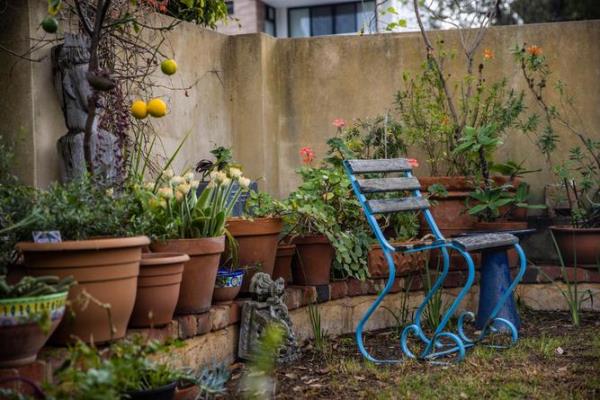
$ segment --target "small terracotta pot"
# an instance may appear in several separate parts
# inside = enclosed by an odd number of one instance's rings
[[[597,268],[600,263],[600,228],[576,228],[569,226],[551,226],[550,228],[555,238],[565,264],[571,266],[575,265],[584,267]]]
[[[200,392],[200,389],[195,385],[188,385],[190,386],[178,387],[176,389],[175,396],[175,400],[196,400]]]
[[[292,263],[294,256],[296,252],[296,247],[294,244],[282,245],[284,244],[278,246],[276,255],[276,259],[274,269],[272,276],[274,280],[279,278],[283,278],[286,283],[291,283],[293,278],[292,275]]]
[[[329,283],[331,268],[335,252],[334,248],[326,237],[322,235],[313,235],[309,236],[305,236],[294,239],[294,243],[296,246],[296,258],[294,267],[292,268],[293,276],[293,283],[299,285],[324,285]]]
[[[225,236],[209,238],[179,239],[152,242],[150,246],[153,252],[171,252],[189,254],[190,260],[185,263],[179,296],[175,313],[185,314],[206,312],[210,309],[220,258],[225,248]]]
[[[232,271],[224,269],[218,271],[215,286],[213,297],[213,301],[216,303],[227,304],[231,303],[238,295],[243,284],[245,271],[240,269]]]
[[[23,252],[27,273],[34,276],[54,275],[60,277],[73,276],[78,284],[70,289],[69,294],[70,309],[51,339],[54,343],[65,344],[73,342],[75,337],[87,342],[101,343],[124,337],[135,301],[142,247],[149,243],[149,239],[143,236],[124,238],[111,238],[53,243],[33,243],[25,242],[17,244],[18,249]],[[84,290],[100,303],[110,305],[110,317],[105,308],[93,301],[87,301],[87,305],[82,302]],[[74,319],[69,313],[74,312]]]
[[[177,253],[143,253],[140,265],[140,274],[138,278],[137,295],[135,304],[129,326],[138,328],[149,327],[158,327],[168,324],[172,320],[179,295],[184,265],[190,258],[187,254]]]
[[[398,276],[422,270],[425,264],[424,263],[428,261],[428,252],[423,252],[407,253],[395,252],[393,256],[396,269],[396,275]],[[383,251],[379,244],[374,244],[368,254],[367,264],[369,272],[371,278],[385,278],[389,277],[389,267]]]
[[[41,296],[24,298],[12,298],[0,300],[0,368],[10,368],[28,364],[35,361],[38,353],[59,324],[64,315],[66,300],[69,293],[65,292]],[[47,312],[49,316],[51,325],[49,331],[44,331],[38,321],[32,322],[35,317],[39,317],[42,312]]]
[[[257,266],[256,268],[252,267],[247,269],[241,291],[248,292],[250,282],[254,274],[259,271],[272,275],[277,248],[278,238],[283,226],[281,218],[257,218],[252,220],[237,218],[228,219],[227,228],[230,233],[236,240],[239,246],[238,254],[240,266]]]

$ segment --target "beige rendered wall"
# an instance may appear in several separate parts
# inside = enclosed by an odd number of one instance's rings
[[[188,166],[209,155],[208,151],[215,145],[232,145],[237,159],[243,163],[249,176],[264,178],[260,186],[275,194],[283,196],[295,188],[298,182],[294,171],[300,164],[299,147],[312,146],[320,157],[325,155],[327,138],[336,134],[331,120],[339,117],[348,120],[374,116],[393,108],[393,98],[404,71],[417,71],[424,57],[420,35],[416,33],[321,37],[297,39],[277,39],[261,33],[231,36],[205,30],[183,22],[169,36],[169,50],[178,62],[180,71],[171,78],[157,74],[159,82],[180,88],[198,81],[188,93],[156,89],[155,94],[166,98],[172,111],[155,126],[168,154],[187,132],[192,132],[178,162],[179,167]],[[509,52],[515,44],[525,42],[541,46],[553,69],[553,76],[565,81],[574,95],[588,130],[600,140],[600,47],[600,21],[575,22],[490,28],[481,48],[491,48],[496,56],[487,68],[490,79],[507,78],[511,87],[524,89],[524,82]],[[42,187],[57,178],[58,163],[54,142],[66,132],[52,83],[49,60],[32,64],[0,51],[0,132],[14,135],[22,125],[25,139],[18,147],[21,174],[30,182]],[[29,35],[39,34],[38,24],[45,12],[44,0],[28,0],[0,15],[2,19],[13,23],[0,25],[0,43],[16,51],[24,50]],[[518,132],[513,132],[497,156],[501,159],[526,160],[528,168],[545,167],[543,159],[530,140]],[[529,179],[537,199],[541,198],[543,185],[551,180],[552,174],[546,169],[543,173]],[[456,31],[438,31],[431,34],[445,41],[447,48],[458,48]],[[566,156],[567,149],[576,142],[562,131],[559,156]],[[458,76],[463,73],[463,63],[456,61],[449,65],[450,74]],[[427,169],[420,167],[418,174],[427,175]],[[411,155],[419,156],[418,152],[411,150]]]

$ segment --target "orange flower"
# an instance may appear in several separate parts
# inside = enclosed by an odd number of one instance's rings
[[[344,119],[340,118],[337,118],[332,122],[333,126],[334,126],[339,129],[345,127],[346,123]]]
[[[538,57],[542,55],[542,49],[540,46],[534,45],[529,45],[526,50],[528,54],[532,55],[530,56]]]
[[[483,54],[483,58],[486,60],[490,60],[494,58],[494,52],[490,49],[484,49]]]
[[[408,161],[408,162],[411,167],[415,168],[419,167],[419,163],[417,159],[411,158],[406,160]]]
[[[315,156],[315,154],[313,150],[309,147],[302,147],[299,152],[301,157],[304,164],[309,164],[314,160]]]

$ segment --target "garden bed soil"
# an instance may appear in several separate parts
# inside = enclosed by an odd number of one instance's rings
[[[581,327],[575,327],[571,324],[567,313],[555,312],[521,311],[522,321],[521,338],[517,345],[507,350],[498,350],[482,347],[468,353],[465,361],[457,365],[452,364],[443,366],[408,360],[400,365],[378,366],[364,361],[358,352],[353,335],[348,335],[328,340],[324,353],[315,351],[311,343],[305,344],[302,358],[292,364],[279,367],[276,373],[277,399],[398,399],[434,399],[523,398],[534,399],[557,398],[600,398],[600,315],[596,313],[583,313]],[[366,346],[377,357],[397,358],[400,353],[397,332],[393,329],[369,333],[366,337]],[[240,398],[237,388],[246,367],[243,363],[233,365],[232,377],[228,385],[228,399]]]

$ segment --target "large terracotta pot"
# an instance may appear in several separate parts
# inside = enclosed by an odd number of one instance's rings
[[[424,263],[428,261],[428,252],[421,252],[409,253],[395,252],[393,256],[396,269],[396,275],[399,276],[421,270],[424,268]],[[367,263],[369,273],[371,278],[387,278],[389,275],[389,267],[383,251],[379,244],[374,244],[368,254]]]
[[[171,322],[178,300],[184,265],[190,258],[187,254],[177,253],[143,253],[140,265],[140,273],[138,278],[137,295],[133,312],[129,325],[137,328],[162,326]]]
[[[465,201],[473,189],[473,185],[469,177],[461,176],[435,176],[431,177],[419,177],[423,192],[426,192],[431,185],[438,184],[444,186],[448,192],[448,196],[442,197],[432,196],[431,201],[435,203],[430,209],[436,223],[444,236],[449,237],[458,234],[473,230],[476,219],[466,213]],[[421,213],[421,230],[422,235],[426,234],[430,232],[429,227]]]
[[[227,221],[227,228],[230,233],[236,240],[239,246],[238,254],[239,258],[239,265],[247,270],[242,286],[241,291],[245,293],[248,292],[250,282],[255,273],[259,271],[272,275],[275,262],[278,240],[283,226],[281,218],[257,218],[252,220],[237,218],[233,218]]]
[[[576,228],[569,226],[551,226],[550,228],[555,238],[565,264],[571,266],[575,265],[593,268],[597,268],[600,264],[600,228]]]
[[[329,283],[331,268],[335,251],[328,239],[322,235],[312,235],[310,236],[305,236],[294,239],[297,255],[293,269],[293,283],[299,285],[324,285]]]
[[[221,256],[225,248],[225,235],[220,237],[183,239],[177,239],[152,242],[150,246],[153,252],[171,252],[189,254],[190,260],[185,263],[180,291],[176,309],[176,312],[181,314],[200,313],[208,311],[211,305],[215,282]]]
[[[23,254],[27,273],[34,276],[56,275],[60,278],[71,276],[79,283],[70,289],[68,298],[70,305],[67,314],[51,339],[54,343],[63,344],[73,342],[75,336],[86,342],[100,343],[124,337],[135,301],[142,247],[149,243],[149,239],[143,236],[124,238],[110,238],[52,243],[37,243],[23,242],[16,245]],[[86,301],[83,291],[89,294],[96,301]],[[105,306],[110,304],[110,316]]]
[[[272,275],[273,279],[283,278],[286,283],[291,283],[293,278],[292,273],[292,263],[294,256],[296,253],[296,245],[292,244],[283,245],[283,244],[278,246],[276,255],[276,259],[273,273]]]
[[[34,297],[0,299],[0,368],[10,368],[31,363],[36,359],[38,353],[59,324],[64,314],[68,292],[64,292]],[[43,314],[47,312],[51,328],[44,331],[38,320]]]

